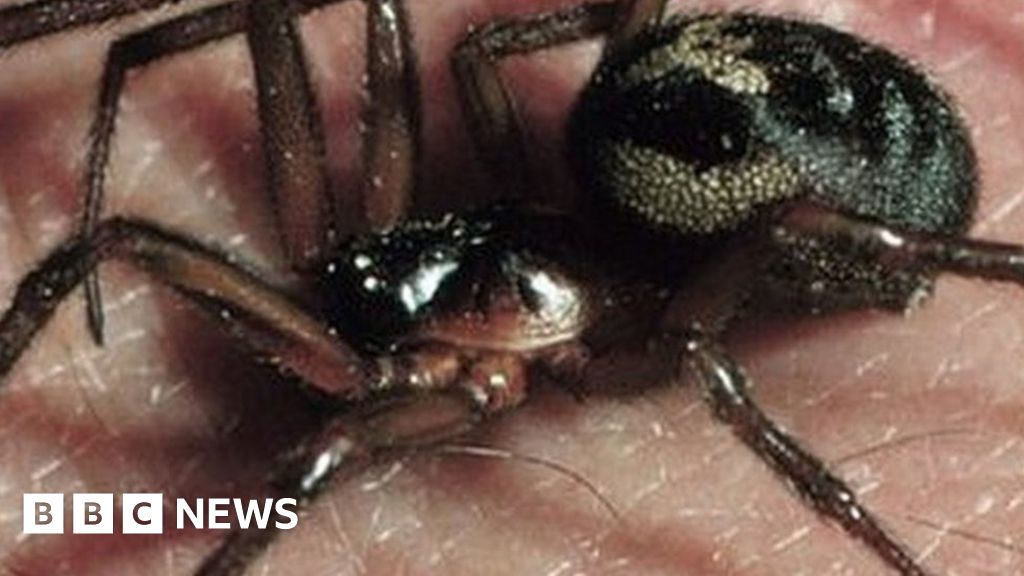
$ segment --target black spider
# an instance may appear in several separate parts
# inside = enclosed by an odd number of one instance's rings
[[[766,417],[746,394],[746,377],[716,342],[744,314],[768,307],[800,313],[869,306],[901,309],[927,291],[939,270],[1021,283],[1024,254],[1018,247],[963,239],[976,200],[975,158],[965,128],[945,95],[910,65],[888,52],[825,26],[749,14],[694,14],[663,18],[664,0],[603,2],[489,24],[467,36],[451,60],[471,133],[490,172],[514,199],[536,190],[511,99],[497,72],[500,59],[590,37],[609,37],[601,63],[574,107],[567,130],[567,157],[590,203],[567,215],[515,200],[430,220],[404,221],[417,175],[419,117],[417,83],[404,8],[398,0],[368,1],[368,107],[363,201],[370,234],[349,237],[338,227],[323,173],[323,138],[294,21],[301,13],[342,0],[252,0],[206,7],[122,38],[110,48],[89,149],[86,210],[82,229],[24,278],[0,324],[0,376],[7,373],[62,300],[85,282],[92,335],[101,342],[104,326],[94,269],[103,259],[122,258],[171,286],[222,322],[258,355],[344,408],[294,450],[274,476],[273,489],[308,502],[338,471],[347,474],[395,453],[449,440],[524,401],[529,373],[540,370],[568,384],[589,380],[593,361],[628,343],[618,324],[623,317],[677,357],[673,377],[695,373],[712,411],[816,509],[869,546],[892,569],[907,576],[927,573],[842,482]],[[285,294],[214,249],[148,222],[125,218],[99,219],[104,176],[124,74],[130,69],[238,33],[246,34],[255,65],[268,178],[286,252],[296,272],[309,278],[307,294]],[[0,47],[173,2],[71,2],[39,1],[0,11]],[[274,536],[274,531],[234,531],[198,571],[215,575],[241,573]]]

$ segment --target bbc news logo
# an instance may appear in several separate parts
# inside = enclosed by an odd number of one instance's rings
[[[251,500],[222,498],[196,499],[192,502],[179,497],[175,502],[175,528],[181,530],[189,528],[223,530],[232,529],[232,517],[240,529],[267,529],[273,523],[274,528],[288,530],[295,528],[298,522],[297,502],[294,498]],[[161,493],[125,493],[120,496],[120,534],[162,534],[164,530],[164,499]],[[113,493],[75,493],[71,501],[72,534],[114,534],[116,510]],[[60,493],[32,493],[23,495],[23,533],[28,534],[63,534],[65,527],[64,511],[65,495]]]

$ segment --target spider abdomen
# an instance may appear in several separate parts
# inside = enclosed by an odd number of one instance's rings
[[[965,129],[949,99],[920,72],[898,56],[855,37],[821,25],[750,14],[683,15],[649,30],[604,57],[580,98],[569,122],[569,154],[581,186],[611,215],[673,240],[717,237],[739,229],[782,201],[807,195],[834,208],[914,231],[961,233],[970,219],[974,203],[976,171],[974,154]]]

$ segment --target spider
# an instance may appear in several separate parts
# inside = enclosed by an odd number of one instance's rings
[[[160,264],[186,261],[194,264],[198,258],[217,269],[216,286],[210,284],[210,277],[204,276],[198,284],[184,286],[185,290],[204,307],[211,308],[216,314],[227,316],[227,325],[258,348],[271,347],[271,356],[281,361],[309,383],[320,385],[321,392],[332,393],[333,389],[321,389],[329,382],[331,387],[343,384],[347,381],[347,372],[354,366],[362,368],[361,362],[353,360],[353,355],[335,341],[313,349],[324,353],[316,363],[310,363],[308,358],[291,356],[293,349],[280,347],[288,341],[280,339],[281,335],[296,334],[296,329],[303,330],[303,338],[313,333],[308,324],[296,323],[289,326],[281,322],[281,318],[274,315],[282,310],[291,310],[287,304],[276,301],[277,292],[269,289],[263,294],[264,299],[255,303],[247,298],[251,290],[258,290],[259,280],[243,275],[245,289],[232,284],[232,278],[224,261],[214,254],[205,252],[190,240],[180,236],[168,236],[166,232],[150,231],[146,225],[140,229],[131,224],[119,225],[108,224],[100,228],[98,235],[94,236],[87,230],[78,249],[105,246],[107,242],[116,244],[118,235],[124,233],[132,237],[144,237],[151,247],[155,246],[158,252],[147,252],[145,260],[147,266],[157,265],[156,273],[161,275]],[[366,419],[354,419],[352,414],[346,413],[346,425],[369,428],[390,433],[398,433],[398,426],[403,423],[413,425],[423,422],[414,416],[426,417],[419,412],[425,405],[433,417],[440,417],[446,414],[444,407],[455,411],[454,418],[448,423],[464,424],[470,416],[462,399],[455,399],[446,394],[388,397],[383,405],[374,404],[370,409],[374,414]],[[511,227],[515,230],[530,230],[536,233],[527,235],[528,239],[536,239],[553,229],[564,230],[564,225],[559,216],[545,213],[530,213],[528,218],[513,208],[504,211],[478,212],[466,224],[469,229],[468,235],[479,234],[486,238],[486,232],[478,230],[474,231],[472,227],[490,221],[495,228]],[[510,132],[486,133],[486,127],[508,125],[499,122],[492,124],[476,124],[476,132],[493,171],[502,175],[504,181],[516,182],[517,172],[507,173],[506,168],[515,164],[508,160],[516,160],[521,153],[516,147],[516,142]],[[641,2],[630,6],[631,11],[620,11],[617,6],[593,7],[581,12],[567,12],[572,18],[583,14],[591,22],[606,22],[605,26],[622,32],[615,43],[623,42],[627,45],[635,23],[646,19],[660,10],[652,5]],[[666,341],[690,352],[682,354],[700,366],[709,363],[719,369],[726,369],[732,380],[740,378],[740,373],[731,370],[731,363],[710,339],[713,334],[695,333],[684,329]],[[306,227],[288,224],[290,216],[287,207],[284,211],[284,235],[292,260],[315,260],[318,242],[305,235]],[[790,228],[805,234],[817,231],[816,225],[831,222],[828,214],[822,214],[817,206],[799,206],[797,210],[786,215]],[[923,573],[901,551],[898,545],[878,533],[867,538],[881,554],[888,553],[890,562],[898,566],[903,573]],[[496,376],[515,377],[516,368],[508,363],[510,359],[500,356],[483,355],[483,362],[470,365],[482,370],[483,376]],[[482,383],[470,377],[476,385],[468,387],[474,401],[484,400],[498,404],[491,408],[500,407],[504,403],[515,403],[516,397],[507,398],[488,387],[491,378],[484,378]],[[397,222],[403,211],[404,197],[397,193],[399,202],[390,206],[385,205],[384,216],[379,218],[379,211],[370,210],[370,221],[377,221],[376,227],[388,227]],[[433,369],[417,374],[422,377],[442,375],[446,356],[429,350],[420,350],[415,359],[424,362],[442,362]],[[547,274],[533,277],[528,260],[525,268],[517,268],[510,262],[514,273],[523,275],[514,278],[551,280],[552,275],[557,280],[562,271],[557,267],[543,269]],[[298,464],[318,461],[319,450],[308,451],[310,444],[306,443],[307,454],[300,449],[297,454]],[[94,305],[91,309],[91,323],[95,335],[102,335],[101,316],[95,312],[99,309]],[[387,349],[393,335],[387,333],[378,343],[367,345],[367,349],[379,352]],[[65,264],[61,259],[69,257],[67,252],[59,252],[49,259],[50,266],[43,265],[42,270],[57,269],[56,264]],[[398,373],[408,367],[401,362],[386,362],[377,367],[384,373],[395,369]],[[364,247],[347,252],[356,267],[361,267],[355,260],[360,256],[366,256],[371,249]],[[80,269],[67,280],[67,288],[86,278],[86,270]],[[181,272],[203,274],[202,266],[179,269],[173,274],[179,281],[183,279]],[[557,258],[560,254],[548,255],[547,266],[558,264],[570,266],[573,262]],[[295,480],[290,474],[278,478],[287,488],[289,479],[295,481],[306,490],[303,480],[310,480],[309,476]],[[394,419],[387,417],[382,418],[379,412],[383,407],[389,411],[397,411],[402,417]],[[252,314],[274,317],[269,323],[253,322]],[[374,173],[372,161],[369,180],[390,174],[384,171]],[[98,196],[94,193],[89,204],[92,214],[98,206]],[[371,100],[379,103],[382,92],[371,90]],[[300,202],[294,207],[301,211],[316,203]],[[566,277],[572,278],[583,272],[576,270],[564,271]],[[273,120],[264,123],[265,129],[278,135],[283,128],[271,129],[266,128]],[[299,214],[297,221],[308,222],[310,214]],[[541,302],[535,304],[533,310],[542,312],[546,310]],[[456,426],[457,430],[446,428],[442,431],[445,435],[461,430],[461,426]],[[58,289],[50,283],[56,278],[46,278],[46,288]],[[709,319],[712,325],[721,317],[714,313]],[[456,219],[445,221],[449,227],[459,224]],[[397,194],[383,194],[384,200],[392,200]],[[371,128],[370,133],[380,136],[383,130]],[[436,265],[444,268],[446,261],[439,257]],[[723,266],[727,276],[735,271],[728,266]],[[380,383],[388,380],[378,375],[374,380]],[[272,62],[272,57],[257,59],[262,62]],[[464,335],[466,327],[461,327],[457,334]],[[75,244],[69,243],[70,250],[73,256]],[[493,287],[502,288],[501,278]],[[379,241],[379,237],[371,237],[367,242]],[[372,280],[375,276],[365,276],[362,281]],[[318,337],[313,337],[314,344],[323,341]],[[503,369],[498,372],[493,371],[495,364]],[[393,118],[394,110],[383,116]],[[94,286],[91,290],[95,302],[96,290]],[[6,350],[17,353],[16,348],[12,346]],[[538,293],[535,297],[543,300],[544,294]],[[562,359],[563,350],[559,349],[558,359]],[[301,353],[305,353],[311,348],[303,347]],[[553,242],[546,242],[542,246],[552,246]],[[416,114],[412,113],[408,117],[415,120]],[[405,185],[399,184],[396,188],[405,189]],[[340,267],[343,262],[331,261]],[[283,91],[293,96],[295,91]],[[294,122],[284,122],[294,128]],[[406,362],[414,357],[405,356]],[[533,250],[540,250],[540,246],[534,246]],[[186,283],[194,281],[184,277]],[[286,334],[280,334],[277,330],[284,330]],[[15,332],[9,331],[6,335],[11,336]],[[235,553],[229,553],[228,557],[233,558]],[[325,231],[325,236],[330,236],[330,231]],[[370,62],[378,61],[371,56]],[[569,328],[574,328],[575,324],[570,323]],[[300,263],[299,269],[307,266]],[[512,189],[521,187],[513,184]],[[143,244],[142,250],[149,250]],[[886,541],[880,544],[878,538]],[[351,334],[351,326],[346,326]],[[51,298],[47,293],[44,299]],[[347,333],[344,327],[340,332]],[[567,358],[574,359],[571,353]],[[732,260],[725,260],[726,265]],[[292,311],[289,315],[299,313]],[[307,244],[314,246],[308,249]]]

